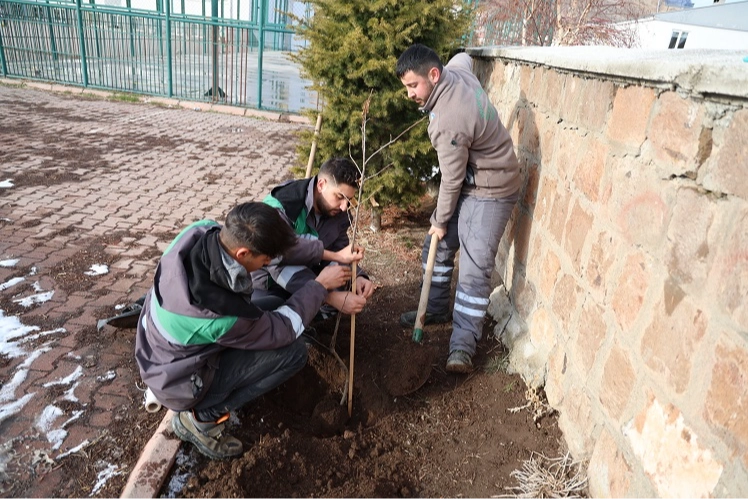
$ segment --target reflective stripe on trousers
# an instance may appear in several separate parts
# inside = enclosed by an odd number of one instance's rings
[[[428,313],[444,313],[449,311],[451,277],[454,271],[455,254],[460,250],[459,271],[453,314],[453,331],[450,342],[450,351],[462,350],[474,356],[477,343],[480,339],[491,290],[490,281],[500,240],[519,195],[517,193],[506,198],[498,199],[461,196],[447,227],[447,234],[438,244],[427,309]],[[431,237],[427,235],[422,250],[422,262],[425,269]]]

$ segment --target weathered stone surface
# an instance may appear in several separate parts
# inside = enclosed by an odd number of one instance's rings
[[[574,266],[576,271],[580,274],[583,267],[582,257],[582,253],[587,237],[590,232],[592,226],[593,216],[581,207],[578,201],[575,203],[566,225],[565,232],[565,249],[569,258]]]
[[[593,202],[597,202],[599,197],[599,193],[601,186],[601,179],[605,168],[605,164],[608,151],[608,147],[600,142],[593,142],[579,155],[578,164],[573,179],[574,184],[583,192],[586,198]]]
[[[618,323],[624,332],[628,331],[638,316],[641,309],[646,292],[649,286],[649,276],[650,270],[648,261],[640,251],[629,255],[623,268],[620,278],[613,295],[612,304]]]
[[[600,389],[600,402],[612,418],[617,421],[621,416],[630,396],[637,379],[636,373],[629,358],[630,353],[619,344],[615,344],[611,350],[605,365],[603,376]]]
[[[713,160],[707,162],[699,173],[699,179],[705,188],[738,196],[744,200],[748,200],[748,181],[746,177],[746,161],[748,157],[748,142],[745,137],[748,130],[748,109],[744,109],[735,113],[719,144],[713,154]]]
[[[690,188],[685,188],[678,191],[672,217],[667,232],[669,253],[667,257],[667,263],[670,275],[682,284],[695,284],[691,289],[696,292],[702,289],[708,272],[710,263],[709,230],[714,219],[715,205],[711,198]]]
[[[704,417],[717,431],[727,431],[729,437],[724,440],[732,450],[735,457],[742,458],[743,466],[748,467],[748,400],[748,355],[745,342],[739,346],[728,340],[724,339],[715,347],[715,362],[712,371],[712,378],[704,408]]]
[[[645,472],[653,483],[660,497],[710,497],[722,473],[723,465],[716,460],[711,451],[700,445],[698,435],[685,422],[683,416],[677,408],[669,404],[663,405],[651,396],[649,402],[626,428],[625,432],[633,452],[640,461]]]
[[[593,132],[596,132],[604,127],[608,119],[608,113],[613,105],[613,100],[615,93],[615,86],[612,82],[599,79],[583,79],[581,92],[585,101],[585,105],[580,106],[576,109],[577,115],[575,119],[581,126]]]
[[[710,295],[714,297],[721,308],[727,312],[743,331],[748,331],[748,264],[748,204],[738,200],[732,199],[729,211],[725,211],[720,224],[726,233],[719,242],[711,269],[708,278],[708,284]]]
[[[555,347],[552,349],[549,357],[545,389],[547,399],[550,406],[555,408],[559,408],[565,398],[565,380],[567,376],[568,366],[567,367],[568,359],[565,350],[565,343],[557,343]]]
[[[701,163],[699,155],[700,138],[703,130],[704,112],[703,105],[692,100],[686,99],[674,92],[666,92],[659,97],[648,131],[648,136],[652,146],[655,157],[660,161],[660,165],[663,175],[686,175],[695,176],[696,170]]]
[[[667,385],[678,393],[683,393],[688,385],[695,352],[699,349],[707,327],[708,320],[703,311],[697,308],[687,296],[676,305],[669,309],[666,305],[667,297],[657,304],[654,311],[654,318],[645,331],[641,344],[641,356],[648,367],[665,378]]]
[[[613,234],[606,232],[601,232],[597,237],[590,250],[590,254],[586,269],[586,274],[587,280],[592,287],[596,289],[606,289],[607,275],[612,265],[617,259],[619,252],[619,245]]]
[[[650,117],[652,105],[655,98],[654,89],[638,86],[628,86],[617,90],[607,132],[609,137],[613,140],[638,149],[646,138],[647,125]]]
[[[558,277],[558,273],[560,269],[560,260],[553,250],[549,248],[543,261],[540,282],[540,291],[546,299],[550,298],[556,283]]]
[[[588,297],[583,306],[579,321],[579,326],[576,343],[576,354],[584,376],[588,375],[594,363],[607,332],[607,328],[603,316],[605,310]]]
[[[570,451],[578,459],[587,459],[591,455],[594,442],[593,437],[594,429],[597,424],[593,415],[589,395],[581,384],[572,383],[569,392],[562,405],[559,418],[559,427],[563,432]]]
[[[594,446],[593,452],[588,467],[588,476],[589,492],[591,497],[629,497],[628,491],[633,477],[631,468],[622,452],[618,449],[618,445],[607,430],[603,429]]]
[[[571,336],[570,326],[572,317],[576,310],[580,293],[580,289],[571,275],[564,274],[559,281],[553,296],[553,310],[560,322],[563,328],[562,334],[566,336]]]

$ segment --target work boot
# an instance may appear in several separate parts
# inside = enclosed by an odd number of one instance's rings
[[[425,314],[424,325],[448,323],[451,319],[451,313],[449,312],[438,314],[427,313]],[[404,327],[414,327],[416,319],[417,311],[404,312],[400,317],[400,324]]]
[[[455,350],[450,353],[446,365],[446,371],[454,373],[460,373],[464,374],[472,372],[474,368],[472,362],[471,357],[467,352],[460,350]]]
[[[182,411],[175,414],[172,419],[172,429],[180,439],[193,443],[199,452],[212,459],[223,459],[240,455],[243,450],[242,443],[236,438],[222,434],[224,427],[224,423],[228,418],[228,413],[217,422],[198,422],[191,411]]]

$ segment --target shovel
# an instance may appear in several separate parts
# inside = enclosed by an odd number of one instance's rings
[[[435,261],[437,247],[439,239],[436,235],[432,235],[428,254],[426,267],[422,285],[420,298],[418,307],[412,336],[412,340],[417,343],[421,343],[423,336],[423,329],[425,321],[426,312],[431,283]]]

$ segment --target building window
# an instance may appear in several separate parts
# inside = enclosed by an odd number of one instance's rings
[[[672,33],[670,42],[668,48],[671,49],[683,49],[685,45],[688,36],[688,32],[682,31],[673,31]]]

